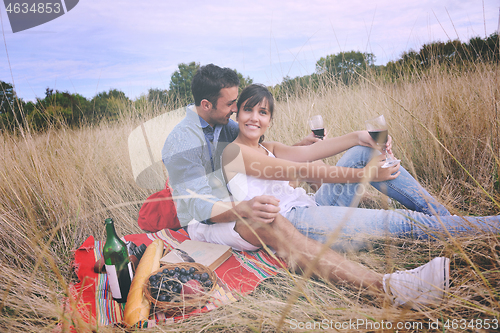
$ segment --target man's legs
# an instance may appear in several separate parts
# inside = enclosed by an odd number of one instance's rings
[[[255,246],[262,246],[263,243],[273,248],[279,257],[286,259],[293,268],[294,264],[303,270],[320,254],[322,248],[322,244],[314,240],[308,238],[296,230],[290,222],[279,214],[273,223],[267,224],[253,222],[249,220],[241,221],[237,221],[235,229],[238,234],[244,239]],[[379,291],[383,291],[382,282],[383,276],[357,263],[347,260],[341,255],[330,249],[327,249],[316,266],[314,274],[332,282],[345,281],[357,287],[369,288]]]
[[[402,173],[395,179],[382,182],[373,182],[370,184],[378,190],[401,203],[408,209],[430,215],[445,216],[450,214],[446,208],[435,199],[401,166],[399,170]],[[316,201],[320,206],[342,206],[347,207],[351,206],[356,207],[358,203],[351,203],[357,193],[362,191],[361,184],[330,184],[324,183],[315,195]],[[347,151],[338,162],[337,166],[353,168],[363,168],[377,152],[370,148],[361,146],[355,146]]]

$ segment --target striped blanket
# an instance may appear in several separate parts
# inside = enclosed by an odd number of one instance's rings
[[[261,250],[256,252],[238,252],[234,251],[231,257],[215,270],[218,281],[211,301],[204,307],[187,314],[173,318],[168,318],[162,313],[155,313],[148,321],[140,323],[140,327],[147,328],[166,322],[173,322],[192,315],[209,311],[219,306],[233,302],[253,291],[260,282],[269,277],[276,275],[281,267],[285,267],[283,262],[276,261],[265,252]],[[118,325],[122,322],[124,305],[116,302],[112,299],[107,287],[107,274],[96,274],[93,270],[94,263],[102,256],[103,241],[97,241],[91,235],[75,252],[74,268],[80,282],[72,286],[72,293],[78,304],[78,310],[85,321],[94,326],[113,325]],[[187,234],[181,230],[177,232],[165,229],[156,233],[128,235],[122,238],[126,241],[131,241],[138,245],[143,244],[149,245],[154,239],[160,239],[176,248],[180,243],[188,238]]]

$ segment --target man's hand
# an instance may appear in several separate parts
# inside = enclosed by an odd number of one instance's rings
[[[305,137],[300,141],[294,144],[293,146],[307,146],[322,140],[327,137],[327,133],[325,128],[325,134],[323,139],[321,139],[315,136],[312,132]]]
[[[235,208],[238,214],[239,214],[243,217],[251,219],[256,222],[265,223],[269,223],[273,222],[275,218],[278,214],[280,210],[279,205],[279,200],[272,196],[266,195],[258,196],[250,200],[240,202]]]

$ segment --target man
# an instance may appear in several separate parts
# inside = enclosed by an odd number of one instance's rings
[[[303,235],[286,219],[279,214],[279,202],[272,196],[258,196],[248,201],[230,202],[221,170],[220,156],[225,147],[237,137],[238,125],[229,118],[235,112],[239,81],[235,72],[227,68],[221,68],[211,64],[201,67],[192,80],[192,88],[195,104],[187,107],[186,116],[172,131],[168,137],[162,152],[162,157],[169,173],[170,182],[177,205],[178,216],[181,226],[185,227],[190,237],[195,240],[230,245],[236,250],[254,251],[265,245],[270,247],[280,256],[286,259],[292,267],[298,267],[305,270],[322,251],[322,244]],[[445,258],[437,258],[428,264],[411,271],[382,275],[349,260],[327,248],[314,269],[315,274],[331,281],[347,281],[358,287],[369,288],[376,291],[385,291],[396,304],[411,303],[414,307],[440,302],[448,286],[449,260]]]

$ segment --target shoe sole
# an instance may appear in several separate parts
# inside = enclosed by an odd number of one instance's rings
[[[450,259],[443,256],[444,260],[443,262],[445,274],[444,289],[445,294],[449,292],[450,278]]]
[[[443,294],[441,298],[437,304],[439,304],[443,302],[446,295],[449,291],[450,279],[450,259],[445,257],[438,257],[432,260],[433,261],[441,261],[439,264],[440,266],[443,270],[443,277],[444,279],[442,285],[443,286],[441,289],[441,285],[437,285],[434,287],[438,287],[441,291],[442,290]]]

